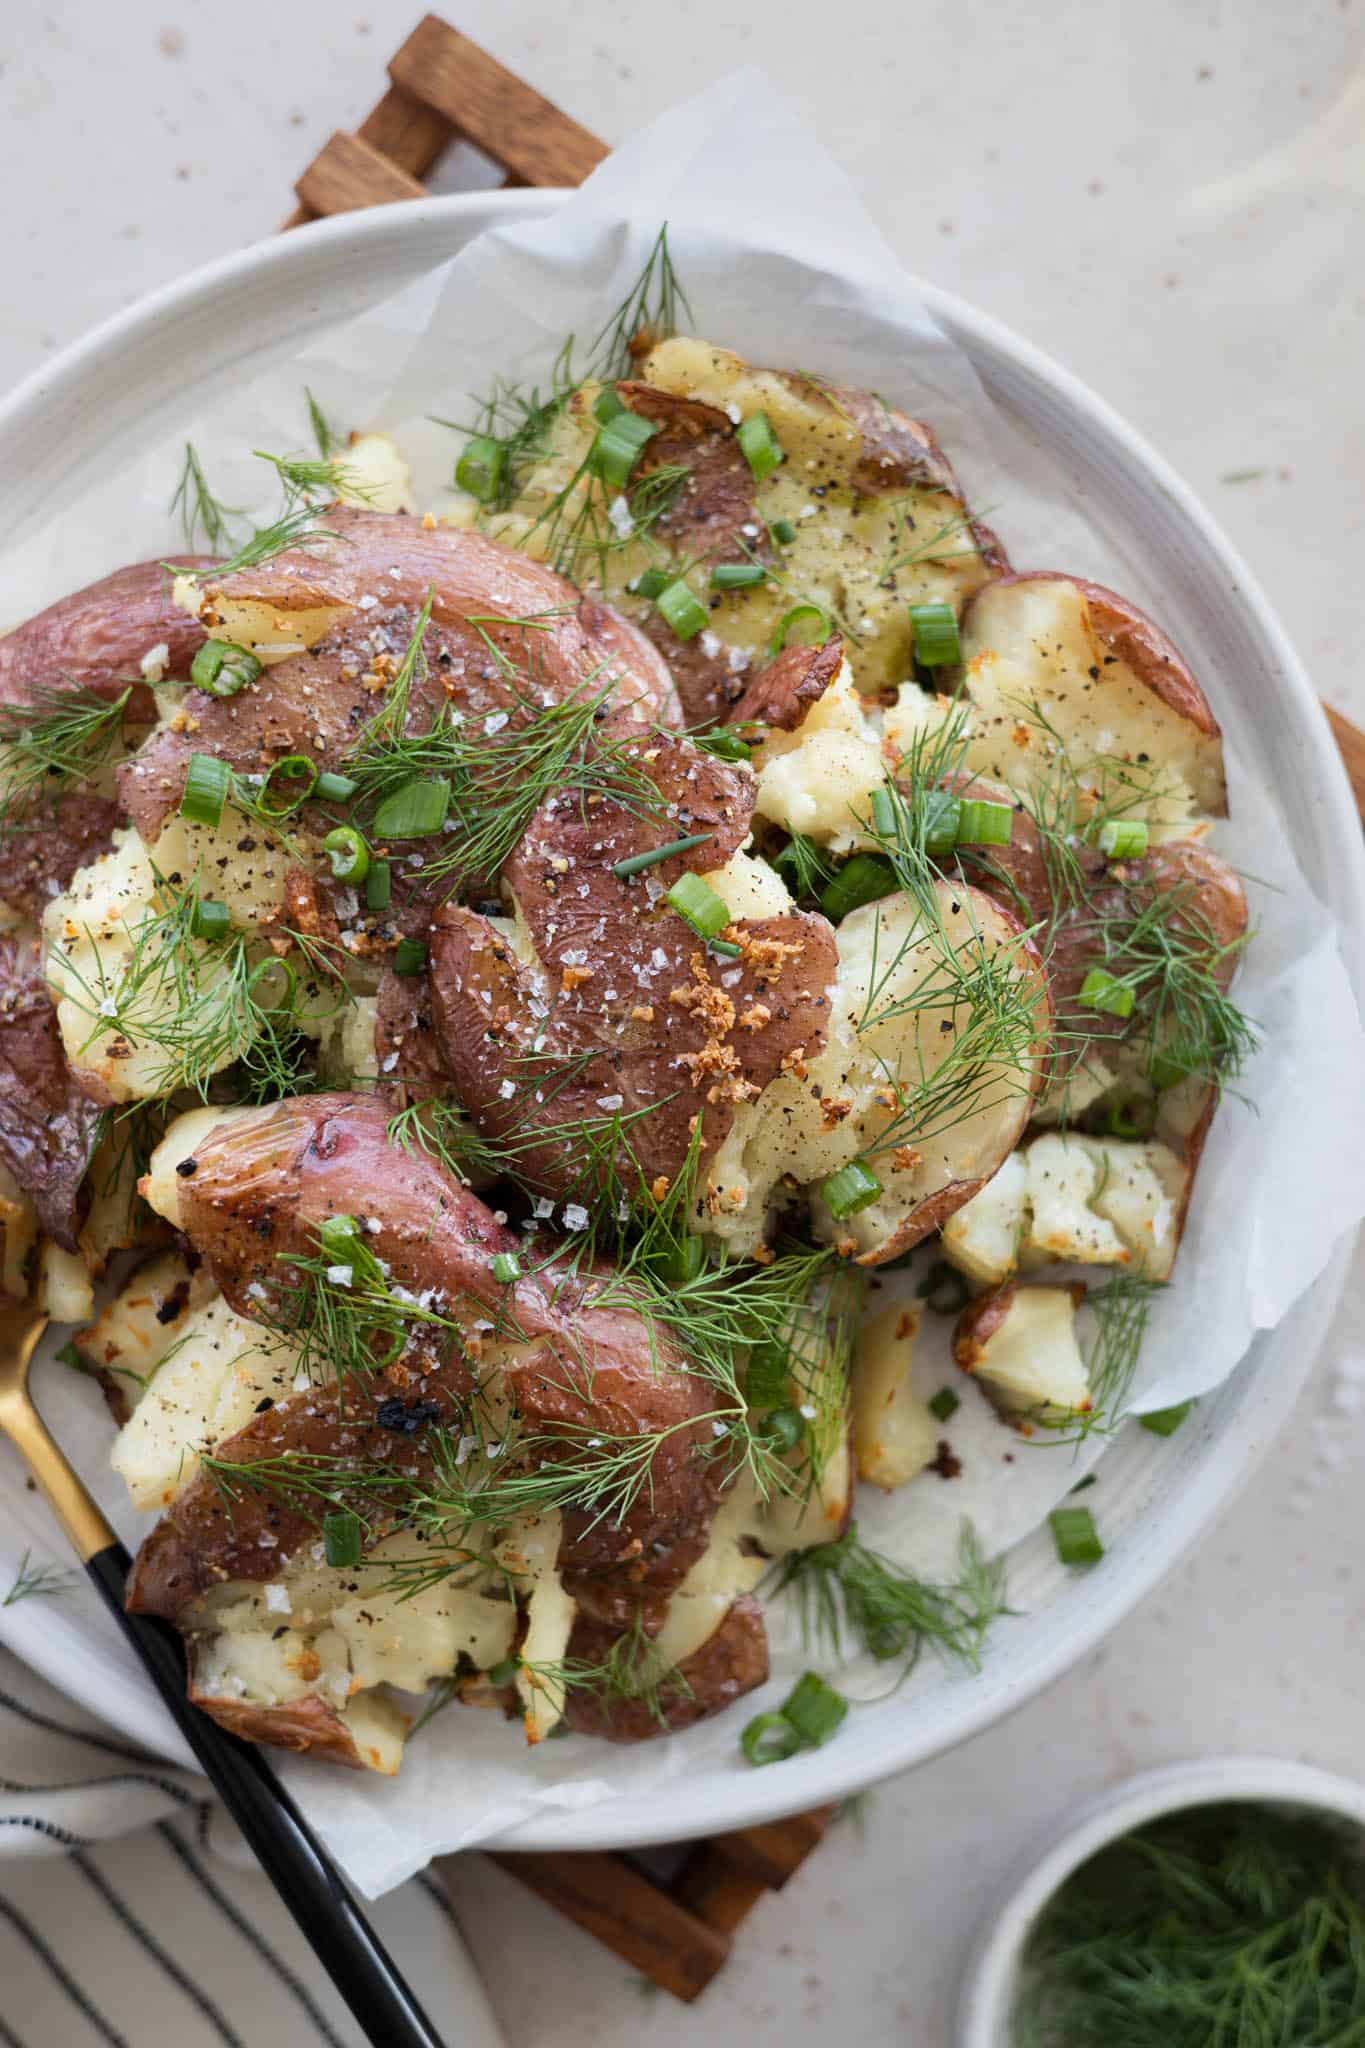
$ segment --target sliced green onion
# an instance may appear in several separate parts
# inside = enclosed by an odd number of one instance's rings
[[[323,1515],[322,1526],[325,1559],[328,1566],[346,1568],[358,1565],[362,1556],[363,1526],[359,1515],[350,1510],[340,1510]]]
[[[340,882],[357,884],[365,879],[370,867],[370,851],[361,833],[353,827],[339,827],[326,835],[322,842],[323,851],[327,854],[333,877]]]
[[[895,795],[886,786],[881,786],[872,795],[872,820],[874,829],[882,838],[895,838],[898,833],[898,807]]]
[[[56,1361],[84,1374],[88,1371],[85,1361],[73,1340],[68,1340],[54,1354]]]
[[[656,608],[680,639],[687,640],[693,637],[706,626],[708,615],[706,608],[697,598],[684,579],[679,578],[665,585],[656,598]]]
[[[260,808],[273,818],[287,816],[299,808],[311,795],[318,779],[316,764],[301,753],[282,757],[271,766],[259,788],[257,798]],[[291,783],[297,785],[291,792]]]
[[[713,953],[724,958],[741,958],[743,950],[741,946],[735,943],[721,939],[713,939],[708,942],[708,949]]]
[[[408,978],[417,976],[425,971],[428,960],[428,948],[423,941],[404,936],[398,942],[392,958],[393,971],[398,976]]]
[[[1097,1531],[1091,1511],[1084,1507],[1061,1507],[1051,1512],[1049,1519],[1059,1560],[1065,1565],[1074,1567],[1094,1565],[1104,1556],[1104,1547]]]
[[[941,1423],[948,1422],[961,1405],[960,1398],[952,1388],[944,1386],[928,1400],[927,1405],[932,1415]]]
[[[970,1291],[965,1277],[957,1270],[943,1261],[935,1261],[915,1291],[933,1313],[948,1315],[958,1315],[970,1299]]]
[[[1143,1140],[1151,1136],[1157,1122],[1157,1103],[1152,1096],[1135,1096],[1111,1105],[1105,1113],[1104,1124],[1105,1133],[1118,1139],[1132,1141]]]
[[[762,564],[754,562],[732,564],[718,564],[712,569],[710,581],[712,589],[725,590],[757,587],[768,580],[768,572]]]
[[[219,901],[202,899],[195,903],[191,917],[191,932],[194,937],[211,942],[218,942],[226,938],[230,929],[230,913],[227,905]]]
[[[765,1419],[762,1432],[783,1450],[793,1450],[801,1441],[806,1432],[806,1422],[798,1409],[789,1406],[773,1410]]]
[[[822,894],[819,905],[827,918],[836,923],[859,906],[881,899],[897,890],[899,881],[891,861],[881,854],[857,853],[845,863]]]
[[[722,729],[708,734],[696,736],[693,744],[717,758],[733,762],[741,762],[750,760],[753,742],[747,741],[737,733]]]
[[[1147,822],[1138,820],[1110,820],[1100,828],[1097,841],[1100,850],[1107,858],[1120,860],[1141,858],[1148,850],[1149,830]]]
[[[783,518],[770,522],[769,530],[774,540],[781,545],[789,545],[795,541],[797,534],[797,529],[793,521]]]
[[[1095,968],[1088,971],[1079,989],[1077,1000],[1085,1007],[1122,1017],[1132,1015],[1135,999],[1133,989],[1127,982],[1103,969]]]
[[[520,1668],[520,1658],[512,1656],[491,1667],[487,1673],[488,1680],[493,1686],[504,1687],[514,1682]]]
[[[820,1192],[832,1215],[838,1220],[844,1220],[873,1202],[883,1191],[881,1182],[862,1162],[854,1160],[823,1180]]]
[[[250,651],[231,642],[209,639],[197,650],[191,665],[191,680],[194,685],[207,693],[220,698],[230,698],[263,673],[263,665]]]
[[[220,824],[230,785],[230,771],[227,763],[214,756],[196,753],[190,756],[180,807],[180,814],[193,822],[215,827]]]
[[[624,859],[613,864],[611,871],[617,879],[626,879],[679,854],[686,852],[709,841],[714,835],[711,831],[683,837],[662,846]]]
[[[391,867],[389,861],[372,861],[365,881],[366,905],[370,911],[378,912],[388,909],[391,898]]]
[[[773,429],[767,413],[760,411],[743,420],[736,430],[736,439],[756,482],[763,482],[785,459],[785,453]]]
[[[358,780],[342,774],[328,771],[318,775],[314,790],[315,797],[323,801],[345,802],[353,795],[358,787]]]
[[[960,663],[962,657],[957,621],[953,605],[940,601],[914,605],[909,608],[915,660],[924,667],[934,667]]]
[[[504,1252],[496,1254],[493,1258],[491,1267],[493,1279],[500,1285],[510,1285],[523,1275],[520,1261],[516,1254]]]
[[[625,488],[646,444],[658,430],[657,424],[622,408],[598,429],[587,459],[587,466],[590,472],[601,480],[608,490],[619,492]]]
[[[1011,841],[1014,813],[1008,804],[973,799],[961,801],[956,843],[964,845],[1007,845]]]
[[[417,779],[404,784],[381,802],[374,815],[373,832],[377,839],[386,840],[424,837],[440,830],[449,812],[451,789],[448,779]]]
[[[680,1287],[699,1277],[705,1262],[705,1249],[702,1239],[694,1234],[689,1234],[669,1247],[659,1262],[659,1272],[668,1283]]]
[[[804,1746],[800,1734],[783,1712],[771,1711],[753,1717],[741,1734],[741,1748],[750,1765],[759,1767],[789,1758]]]
[[[925,853],[931,858],[943,858],[950,854],[958,842],[962,807],[962,800],[941,789],[925,792],[923,800],[924,840]]]
[[[799,644],[818,644],[828,638],[832,627],[829,614],[820,606],[812,602],[804,602],[792,608],[779,621],[768,643],[768,655],[774,658],[787,643],[795,626],[804,619],[812,618],[817,622],[815,635],[808,641],[803,640]]]
[[[600,424],[607,424],[627,409],[619,397],[614,386],[609,384],[603,387],[593,405],[594,416]]]
[[[1152,1433],[1167,1438],[1178,1430],[1193,1410],[1196,1401],[1192,1398],[1169,1408],[1145,1414],[1138,1417],[1141,1426]]]
[[[1189,1078],[1192,1068],[1185,1062],[1165,1051],[1157,1051],[1149,1059],[1148,1072],[1153,1084],[1159,1093],[1179,1085]]]
[[[1098,1474],[1091,1472],[1085,1476],[1069,1489],[1069,1494],[1074,1495],[1093,1487],[1098,1483]]]
[[[701,937],[708,940],[716,938],[731,921],[731,914],[723,899],[699,876],[689,871],[681,876],[666,893],[664,901]]]
[[[335,1263],[346,1263],[353,1260],[362,1241],[357,1218],[347,1213],[340,1213],[323,1219],[318,1228],[319,1244],[324,1255]]]
[[[507,450],[502,443],[490,436],[475,436],[469,440],[457,462],[455,476],[457,485],[485,505],[491,502],[500,494],[506,470]]]
[[[791,1360],[788,1348],[770,1339],[755,1345],[750,1353],[745,1380],[745,1398],[751,1408],[765,1410],[780,1409],[788,1401],[788,1382]]]
[[[670,580],[669,572],[659,568],[649,568],[640,572],[627,586],[628,590],[650,600],[656,599],[668,587]]]
[[[780,1711],[796,1730],[805,1747],[819,1747],[829,1740],[845,1719],[849,1710],[849,1701],[818,1674],[808,1671],[797,1683]]]

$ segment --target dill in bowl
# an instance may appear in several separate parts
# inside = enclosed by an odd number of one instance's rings
[[[1012,2048],[1315,2048],[1350,2048],[1365,2042],[1365,1873],[1358,1845],[1339,1824],[1292,1808],[1227,1803],[1172,1814],[1112,1843],[1074,1872],[1040,1915],[1026,1947],[1012,2029]]]

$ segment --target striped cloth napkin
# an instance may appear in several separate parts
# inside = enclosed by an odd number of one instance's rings
[[[0,2048],[361,2048],[362,2036],[226,1816],[206,1799],[204,1782],[123,1742],[0,1648]],[[439,1882],[426,1872],[368,1909],[382,1938],[452,2048],[500,2048],[500,2034]]]

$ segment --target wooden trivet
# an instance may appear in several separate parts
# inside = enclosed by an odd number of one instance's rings
[[[387,67],[391,86],[354,133],[335,132],[295,185],[299,206],[283,225],[289,229],[319,217],[426,196],[422,180],[456,140],[471,143],[503,170],[507,186],[577,186],[608,153],[607,146],[439,17],[427,14]],[[667,1992],[684,2001],[694,2000],[726,1962],[736,1931],[764,1893],[781,1889],[823,1838],[836,1809],[826,1806],[782,1821],[716,1836],[691,1846],[672,1881],[660,1882],[629,1856],[615,1853],[492,1854],[490,1860]],[[1365,733],[1328,707],[1326,712],[1365,820]]]

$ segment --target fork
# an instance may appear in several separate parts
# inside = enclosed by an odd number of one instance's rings
[[[442,2048],[442,2040],[345,1886],[340,1873],[258,1750],[221,1728],[188,1700],[184,1647],[178,1632],[157,1617],[128,1614],[124,1602],[130,1556],[51,1434],[34,1405],[28,1386],[30,1364],[48,1317],[28,1305],[0,1305],[0,1428],[14,1443],[93,1582],[156,1686],[165,1706],[369,2041],[377,2048]]]

